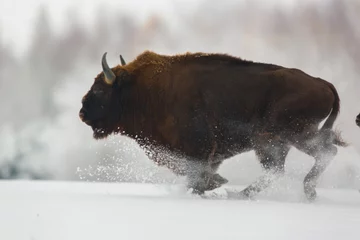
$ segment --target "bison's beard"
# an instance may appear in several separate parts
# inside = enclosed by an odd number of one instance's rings
[[[104,139],[110,135],[111,133],[112,132],[107,129],[99,127],[92,126],[93,131],[93,135],[94,139],[98,140],[103,139]]]

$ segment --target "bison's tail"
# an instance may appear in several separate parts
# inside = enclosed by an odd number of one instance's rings
[[[337,117],[340,111],[340,99],[336,89],[335,89],[334,85],[328,82],[326,82],[332,91],[335,97],[335,101],[334,101],[332,110],[330,114],[321,129],[321,132],[328,133],[330,133],[331,138],[333,144],[344,147],[348,146],[348,144],[343,140],[339,131],[333,131],[332,128]]]

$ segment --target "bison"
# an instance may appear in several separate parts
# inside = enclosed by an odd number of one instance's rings
[[[254,150],[265,174],[241,192],[241,196],[251,198],[267,187],[278,177],[284,174],[285,159],[292,146],[315,158],[315,164],[304,179],[304,191],[307,198],[313,201],[316,197],[316,181],[337,153],[337,146],[346,146],[345,142],[331,129],[339,113],[340,103],[338,93],[332,84],[320,78],[313,77],[297,69],[246,60],[226,54],[188,53],[172,56],[146,51],[127,64],[120,54],[121,65],[110,68],[106,60],[106,52],[102,57],[102,71],[96,77],[90,89],[82,99],[82,107],[79,113],[81,120],[92,128],[94,139],[103,139],[112,134],[121,134],[134,139],[143,147],[148,157],[158,165],[170,168],[177,175],[186,176],[188,188],[195,194],[202,194],[206,191],[215,189],[229,181],[216,173],[223,160],[241,153]],[[320,127],[320,123],[326,119],[325,123]]]
[[[355,121],[356,121],[357,126],[359,126],[360,128],[360,112],[357,116]]]

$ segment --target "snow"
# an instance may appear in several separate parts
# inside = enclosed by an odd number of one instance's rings
[[[287,193],[283,192],[284,197],[280,200],[272,200],[279,193],[274,191],[252,201],[238,200],[224,200],[225,194],[224,188],[216,190],[220,197],[216,199],[205,199],[189,195],[184,190],[182,185],[149,184],[133,183],[67,182],[53,181],[0,181],[0,196],[1,200],[0,209],[0,239],[16,240],[25,239],[35,240],[106,239],[198,239],[275,239],[279,240],[284,239],[360,239],[360,233],[357,228],[360,224],[360,193],[356,190],[350,190],[318,189],[319,199],[313,203],[308,203],[300,197],[295,201],[289,201]],[[225,186],[231,189],[240,189],[244,186]]]

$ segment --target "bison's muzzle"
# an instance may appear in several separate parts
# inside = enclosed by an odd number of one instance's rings
[[[82,108],[79,113],[79,116],[82,121],[84,121],[85,116],[85,112]]]
[[[81,108],[80,112],[79,110],[79,118],[86,124],[90,126],[91,125],[91,121],[87,119],[87,112],[84,108]]]

